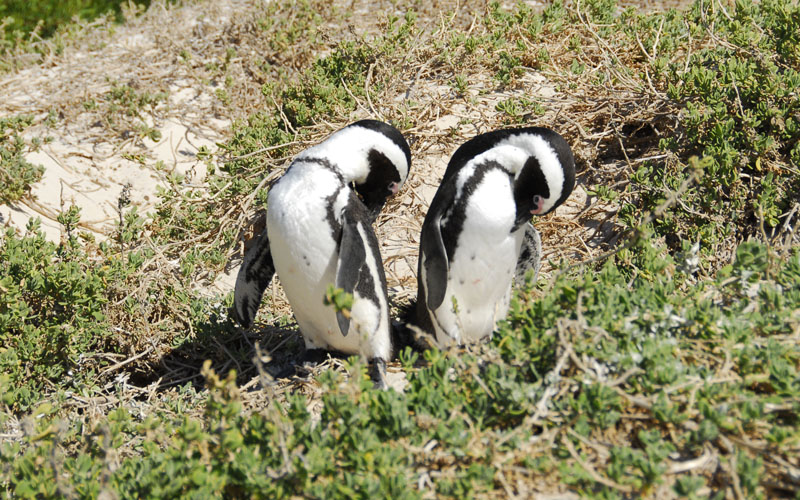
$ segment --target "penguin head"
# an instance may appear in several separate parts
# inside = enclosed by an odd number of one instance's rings
[[[489,160],[495,161],[504,167],[514,178],[514,196],[517,208],[516,226],[530,220],[530,215],[545,215],[563,203],[573,190],[575,181],[575,164],[573,155],[569,146],[562,136],[548,128],[540,127],[526,127],[496,130],[475,136],[458,148],[449,163],[442,182],[454,175],[468,164]]]
[[[355,189],[370,213],[371,219],[375,219],[390,196],[397,194],[405,182],[409,174],[411,158],[409,145],[399,130],[383,122],[372,120],[363,120],[350,125],[346,128],[363,129],[363,144],[366,163],[366,172],[353,179]]]
[[[531,215],[545,215],[563,203],[572,192],[575,181],[575,167],[573,155],[565,140],[559,135],[547,129],[537,129],[536,133],[523,133],[512,139],[516,146],[524,149],[527,156],[522,166],[516,173],[514,181],[514,196],[517,208],[517,224],[529,220]]]
[[[374,220],[384,205],[388,197],[396,193],[401,189],[409,174],[411,159],[410,147],[401,132],[389,124],[375,120],[361,120],[340,129],[323,142],[302,152],[297,158],[322,158],[339,173],[346,184],[353,186]]]
[[[400,190],[406,179],[409,165],[407,162],[400,165],[395,164],[390,158],[376,148],[368,150],[367,157],[369,168],[367,176],[361,182],[355,181],[354,186],[356,191],[368,210],[372,219],[376,218],[389,197],[395,195]]]

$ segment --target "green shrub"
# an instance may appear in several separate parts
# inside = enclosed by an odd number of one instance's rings
[[[91,385],[92,370],[83,368],[81,364],[96,365],[91,360],[93,353],[105,344],[110,333],[104,310],[107,299],[104,289],[111,273],[99,262],[89,260],[85,254],[75,251],[75,240],[59,246],[46,240],[40,229],[38,219],[32,219],[23,237],[17,237],[11,228],[0,239],[0,329],[0,370],[4,374],[2,397],[5,404],[15,408],[26,409],[39,400],[42,392],[50,384],[62,387]]]
[[[662,147],[684,154],[699,154],[711,159],[700,181],[669,214],[657,221],[656,230],[673,242],[681,240],[698,241],[711,253],[724,242],[756,234],[762,220],[768,230],[779,225],[781,217],[795,200],[800,184],[797,173],[800,166],[800,108],[796,93],[800,85],[800,37],[800,7],[796,3],[739,1],[732,9],[712,9],[706,2],[699,2],[682,17],[669,13],[642,20],[635,35],[645,39],[645,50],[651,50],[659,56],[651,61],[655,73],[662,75],[668,96],[680,103],[685,136],[679,144],[665,139]],[[680,164],[663,169],[645,162],[633,178],[646,194],[642,199],[644,209],[652,209],[665,199],[661,186],[675,189],[689,174]],[[687,37],[699,41],[688,56],[676,57],[685,47],[678,41]],[[654,35],[657,29],[663,34],[659,37]],[[659,39],[659,47],[651,47]]]
[[[495,3],[468,35],[444,33],[421,51],[435,52],[429,70],[452,76],[457,92],[467,93],[471,61],[485,62],[497,87],[514,91],[525,68],[544,68],[568,90],[588,81],[615,89],[620,77],[659,88],[663,109],[682,111],[659,146],[673,159],[638,161],[626,193],[608,185],[594,192],[607,201],[620,201],[622,223],[636,230],[634,241],[600,265],[563,271],[542,291],[522,291],[489,344],[462,349],[400,353],[408,384],[404,393],[376,391],[357,357],[319,375],[310,395],[265,384],[269,399],[240,392],[235,372],[221,378],[205,366],[206,389],[139,390],[135,399],[120,386],[104,389],[109,410],[104,417],[56,406],[66,387],[90,393],[104,362],[100,354],[133,353],[107,331],[132,324],[130,335],[176,352],[185,347],[207,358],[233,328],[222,312],[231,299],[200,299],[186,286],[209,265],[221,267],[236,236],[227,215],[248,203],[264,204],[265,190],[255,190],[271,167],[289,155],[320,120],[344,121],[398,70],[386,62],[407,50],[415,34],[414,15],[390,19],[381,37],[344,42],[262,90],[269,105],[234,127],[234,137],[223,146],[227,162],[208,176],[208,193],[187,192],[173,176],[155,218],[147,222],[121,204],[117,241],[94,246],[81,243],[75,209],[59,216],[66,235],[61,245],[46,243],[33,224],[22,238],[7,232],[0,241],[0,383],[3,387],[0,424],[23,428],[0,446],[0,488],[16,497],[354,497],[491,496],[518,486],[560,485],[590,498],[647,497],[666,488],[690,498],[738,485],[747,497],[767,496],[794,457],[798,439],[800,349],[795,340],[800,302],[800,253],[750,240],[731,248],[736,258],[705,278],[696,275],[675,251],[689,252],[697,239],[708,252],[726,239],[753,233],[759,218],[774,226],[790,201],[797,164],[792,72],[797,70],[796,10],[791,4],[737,2],[735,12],[699,2],[689,11],[639,15],[631,10],[618,14],[614,1],[587,1],[582,12],[556,1],[539,15],[524,6],[508,12]],[[307,2],[296,2],[298,17],[257,22],[279,49],[311,35],[322,22]],[[692,174],[689,156],[704,153],[706,172],[672,209],[642,227],[642,214],[658,207]],[[538,103],[514,94],[494,108],[515,124],[525,122]],[[618,74],[591,72],[585,54],[605,45],[613,49]],[[171,257],[180,256],[178,269],[153,271],[153,253],[140,244],[144,232]],[[122,88],[106,98],[123,114],[138,98]],[[671,472],[707,453],[718,466]],[[555,51],[529,50],[559,36]],[[222,349],[238,365],[248,351]],[[712,218],[720,208],[733,221],[726,226]],[[681,58],[688,39],[694,43],[690,59]]]
[[[702,479],[665,473],[674,456],[691,457],[723,442],[737,442],[744,426],[750,439],[771,439],[772,446],[763,458],[735,444],[736,465],[743,489],[753,496],[762,492],[770,456],[787,456],[798,437],[796,403],[788,413],[762,411],[776,401],[800,401],[797,367],[800,347],[781,341],[797,327],[794,312],[800,305],[800,253],[766,266],[763,246],[750,242],[740,247],[735,264],[722,271],[716,281],[691,287],[676,286],[674,276],[653,272],[671,263],[660,247],[640,252],[641,272],[632,280],[614,262],[601,271],[563,276],[541,300],[524,293],[516,301],[510,317],[489,345],[473,355],[428,350],[423,357],[404,351],[401,358],[410,383],[404,393],[374,390],[363,363],[353,357],[347,364],[348,377],[329,369],[318,377],[322,387],[321,410],[312,416],[307,395],[288,393],[257,410],[246,409],[233,372],[223,379],[204,366],[208,389],[202,406],[136,419],[124,404],[82,432],[75,432],[48,406],[33,411],[40,416],[23,441],[0,445],[0,482],[17,497],[61,495],[70,490],[93,496],[105,490],[124,496],[207,496],[284,498],[293,496],[417,498],[423,494],[414,487],[430,471],[440,475],[432,486],[439,495],[478,496],[500,488],[499,471],[518,467],[534,478],[554,477],[583,491],[615,485],[632,494],[644,494],[663,482],[679,492],[696,491]],[[704,295],[725,304],[711,323],[702,321]],[[582,468],[597,447],[607,448],[606,458],[594,461],[593,475]],[[785,291],[779,308],[772,307],[768,289],[779,285]],[[555,438],[543,441],[532,456],[526,443],[540,442],[542,432]],[[715,378],[714,372],[725,367],[740,377]],[[127,447],[112,459],[108,455],[127,442]],[[759,326],[767,313],[769,329]],[[754,284],[766,292],[753,294]]]
[[[621,11],[614,0],[590,0],[567,8],[557,1],[538,14],[523,4],[509,11],[492,1],[483,22],[489,34],[472,33],[477,46],[468,48],[464,40],[444,54],[460,75],[466,62],[480,56],[482,65],[493,68],[497,82],[525,92],[517,77],[527,68],[543,71],[568,96],[586,95],[589,101],[629,93],[643,98],[631,110],[609,103],[609,116],[616,124],[612,140],[627,148],[631,182],[622,194],[618,220],[630,229],[636,228],[647,213],[653,212],[694,173],[688,161],[691,156],[708,158],[701,176],[653,224],[654,235],[665,238],[672,252],[682,251],[683,242],[700,243],[700,252],[709,260],[732,252],[738,242],[761,231],[762,220],[767,234],[778,229],[800,191],[800,117],[797,93],[800,83],[800,7],[796,2],[741,0],[720,8],[711,2],[697,1],[683,12],[670,10],[645,14],[631,8]],[[510,117],[509,123],[536,121],[514,99],[501,100],[496,108]],[[669,158],[633,162],[637,157],[630,151],[644,147],[645,155]],[[567,128],[584,109],[577,104],[563,112],[574,117],[562,126]],[[601,137],[608,131],[602,125],[592,131]],[[628,136],[625,126],[638,130],[640,135]],[[534,47],[547,47],[550,53],[536,54]],[[645,110],[648,102],[654,105],[652,113]],[[552,39],[560,40],[554,52]]]
[[[90,20],[107,13],[112,13],[121,21],[121,5],[127,3],[120,0],[6,0],[0,4],[0,21],[6,19],[2,35],[8,40],[25,35],[37,29],[40,37],[49,37],[61,26],[71,22],[75,16],[86,20]],[[150,0],[141,0],[137,3],[145,6],[149,5]]]
[[[19,134],[33,123],[33,116],[22,115],[17,117],[5,118],[0,118],[0,204],[13,203],[29,193],[31,184],[40,180],[44,172],[44,167],[30,163],[24,158],[24,154],[29,149]]]

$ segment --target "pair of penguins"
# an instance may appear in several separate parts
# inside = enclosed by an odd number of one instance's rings
[[[251,327],[264,291],[277,272],[304,338],[307,358],[324,351],[364,355],[371,361],[371,377],[378,387],[386,388],[385,367],[393,354],[393,338],[385,274],[373,225],[388,197],[397,193],[409,175],[411,157],[409,145],[399,130],[378,120],[360,120],[334,133],[323,142],[300,153],[268,192],[266,228],[246,253],[235,284],[233,318],[245,328]],[[459,147],[452,157],[422,225],[418,270],[418,298],[408,309],[406,332],[441,347],[473,343],[490,337],[497,321],[505,317],[509,306],[512,280],[522,281],[529,270],[539,273],[541,238],[530,222],[531,215],[544,215],[559,206],[571,193],[575,180],[574,156],[563,137],[546,128],[530,127],[494,131],[476,136]],[[322,302],[330,283],[354,296],[351,311],[338,311]]]

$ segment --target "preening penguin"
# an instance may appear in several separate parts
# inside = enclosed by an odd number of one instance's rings
[[[433,336],[439,346],[476,342],[490,336],[498,319],[504,318],[509,306],[512,278],[522,280],[529,269],[538,274],[541,252],[541,238],[530,222],[531,215],[544,215],[564,202],[574,188],[575,176],[574,158],[568,144],[560,135],[546,128],[531,127],[495,131],[477,136],[460,146],[451,158],[440,186],[431,204],[422,227],[418,272],[418,294],[413,323],[420,330]]]
[[[277,272],[304,339],[307,350],[320,349],[333,350],[348,354],[364,354],[373,364],[375,379],[382,384],[386,362],[392,351],[386,278],[376,236],[371,226],[389,196],[397,193],[407,178],[410,166],[410,149],[402,134],[392,126],[375,120],[364,120],[352,124],[336,132],[323,142],[299,154],[282,177],[269,190],[267,204],[267,228],[246,254],[236,281],[233,312],[234,317],[244,328],[251,325],[261,301],[262,294]],[[329,283],[355,296],[349,318],[322,303]]]

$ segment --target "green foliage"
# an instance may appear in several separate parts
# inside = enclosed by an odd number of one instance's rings
[[[683,241],[698,242],[704,256],[731,251],[737,242],[760,231],[762,220],[767,232],[780,226],[800,190],[800,119],[796,89],[800,87],[800,7],[794,2],[744,0],[721,7],[700,0],[684,12],[673,10],[644,14],[632,9],[621,11],[614,0],[587,0],[568,8],[556,1],[537,14],[523,3],[508,11],[492,1],[484,20],[487,33],[474,32],[469,37],[476,42],[468,48],[463,35],[440,57],[453,67],[454,74],[463,74],[465,63],[480,58],[480,65],[491,67],[499,85],[515,86],[526,67],[560,75],[556,82],[571,89],[588,80],[604,88],[622,87],[620,91],[641,91],[618,81],[617,73],[669,99],[665,114],[679,116],[679,123],[662,123],[653,118],[661,148],[672,159],[637,162],[620,209],[621,222],[630,228],[637,228],[645,214],[653,212],[693,174],[688,159],[692,156],[708,158],[697,181],[692,183],[678,202],[654,221],[652,229],[668,243],[672,252],[680,251]],[[516,98],[499,101],[497,110],[507,115],[506,124],[536,121]],[[598,59],[607,59],[612,71],[598,71],[593,66]],[[553,55],[551,40],[557,38],[565,52]]]
[[[316,59],[302,76],[298,84],[288,86],[281,92],[280,99],[283,112],[291,127],[296,128],[310,125],[321,119],[334,115],[344,116],[356,108],[356,98],[367,97],[368,92],[380,90],[367,88],[366,81],[370,68],[380,58],[388,58],[406,48],[415,30],[415,16],[411,10],[406,15],[403,24],[399,24],[397,18],[391,17],[385,32],[376,40],[369,42],[362,40],[340,42],[330,55]]]
[[[346,292],[340,288],[336,288],[330,283],[327,288],[325,296],[322,304],[332,306],[338,312],[344,312],[349,315],[354,299],[352,294]]]
[[[32,219],[23,238],[16,237],[12,229],[7,230],[0,240],[0,345],[0,370],[4,375],[2,382],[2,402],[13,408],[26,409],[40,399],[42,390],[55,380],[57,385],[91,385],[92,370],[77,370],[85,358],[104,345],[110,333],[103,307],[107,300],[104,294],[105,282],[111,275],[100,263],[90,261],[85,254],[76,251],[78,242],[72,233],[65,245],[58,246],[47,241],[40,229],[38,219]],[[67,224],[68,232],[79,216],[76,210],[72,210],[62,217]]]
[[[222,312],[187,289],[190,277],[211,267],[222,268],[236,235],[219,214],[240,209],[246,195],[255,207],[267,200],[262,179],[304,139],[308,127],[325,120],[343,121],[388,81],[372,77],[406,54],[417,33],[415,14],[389,18],[382,34],[336,44],[322,58],[299,54],[294,68],[280,52],[303,40],[325,43],[318,32],[328,14],[314,2],[272,3],[253,29],[264,30],[276,52],[263,58],[278,76],[262,88],[265,107],[234,126],[233,137],[222,146],[225,160],[216,172],[206,150],[197,155],[211,167],[206,193],[183,189],[180,176],[171,176],[155,218],[148,221],[120,200],[116,240],[94,247],[81,241],[79,212],[71,208],[59,216],[65,235],[60,246],[45,241],[34,223],[22,238],[8,231],[0,240],[0,426],[17,416],[24,430],[0,444],[0,487],[15,497],[325,497],[396,498],[493,496],[521,481],[559,483],[592,498],[648,497],[664,488],[691,499],[738,484],[744,497],[763,497],[775,481],[779,460],[790,462],[797,448],[800,350],[795,339],[800,305],[800,256],[796,249],[779,252],[753,240],[739,244],[734,261],[708,280],[696,280],[673,251],[691,252],[692,242],[701,241],[706,251],[725,238],[746,233],[761,216],[768,227],[780,223],[794,185],[790,174],[798,165],[796,125],[797,15],[793,4],[738,2],[730,12],[701,1],[687,13],[619,14],[614,1],[580,1],[581,11],[554,1],[538,15],[523,3],[510,12],[494,3],[473,31],[441,35],[430,69],[445,72],[459,94],[471,89],[470,61],[484,61],[498,87],[513,90],[525,68],[546,69],[568,81],[597,78],[586,63],[587,40],[642,54],[639,63],[682,112],[679,133],[661,143],[677,161],[639,161],[626,194],[604,185],[593,188],[596,196],[623,204],[619,219],[637,230],[637,242],[597,268],[561,273],[545,292],[521,292],[489,344],[461,350],[400,354],[408,385],[403,392],[374,390],[361,360],[355,358],[318,376],[319,395],[290,391],[249,405],[232,371],[222,378],[205,364],[206,388],[142,394],[147,400],[162,399],[152,412],[141,412],[141,401],[119,394],[104,417],[80,418],[56,404],[70,390],[90,395],[98,381],[106,381],[104,354],[130,353],[110,331],[128,320],[169,349],[201,349],[232,329]],[[85,106],[121,122],[154,110],[164,98],[116,83],[110,93]],[[688,156],[706,154],[705,174],[687,190],[679,205],[640,228],[641,215],[661,205],[693,172]],[[536,100],[516,94],[496,104],[508,124],[523,123],[541,111]],[[152,279],[147,266],[154,254],[141,245],[143,234],[178,258],[180,271]],[[681,466],[707,453],[714,457],[715,469]],[[347,311],[348,296],[330,290],[330,301]],[[4,142],[29,125],[4,124]],[[540,42],[561,36],[563,54]],[[720,209],[733,220],[727,227],[711,217]],[[695,42],[689,60],[681,57],[688,40]],[[226,355],[238,365],[245,355],[235,351]],[[140,137],[152,136],[147,128],[129,128]],[[619,68],[633,79],[642,69]],[[259,392],[275,389],[264,379]],[[665,235],[668,246],[651,243]]]
[[[510,99],[499,101],[496,105],[496,110],[508,115],[509,119],[506,121],[510,124],[520,124],[530,120],[533,115],[540,115],[544,114],[546,110],[539,102],[525,97],[517,99]]]
[[[30,409],[46,396],[72,390],[88,395],[95,391],[102,380],[97,375],[110,359],[140,343],[143,336],[153,334],[148,326],[133,334],[126,331],[132,323],[150,322],[152,317],[162,317],[166,311],[181,308],[180,318],[159,321],[159,335],[174,335],[176,348],[182,339],[174,331],[185,331],[188,323],[208,322],[210,300],[201,301],[174,282],[154,282],[142,274],[142,268],[153,253],[138,246],[143,220],[133,209],[125,213],[117,245],[104,242],[95,248],[91,237],[80,231],[80,210],[72,206],[56,217],[63,226],[61,244],[46,241],[38,219],[32,219],[21,237],[9,228],[0,237],[0,347],[0,408],[6,407],[16,412]]]
[[[161,138],[161,134],[158,128],[148,125],[144,115],[155,116],[158,108],[166,103],[168,96],[168,92],[152,92],[116,82],[111,82],[111,89],[98,100],[92,99],[84,104],[87,110],[95,111],[103,123],[110,129],[124,136],[132,136],[138,140],[147,138],[157,143]],[[127,154],[127,159],[144,164],[146,160],[145,154]]]
[[[8,40],[19,39],[36,29],[40,37],[50,37],[60,26],[72,22],[75,15],[87,21],[107,13],[112,13],[121,21],[121,5],[127,3],[120,0],[4,0],[0,5],[0,21],[4,21],[2,37]],[[136,3],[146,6],[150,4],[150,0],[142,0]]]
[[[283,110],[292,127],[296,128],[309,125],[320,118],[334,114],[346,114],[354,109],[356,104],[355,96],[364,96],[364,83],[368,69],[375,57],[372,47],[364,43],[350,42],[341,42],[332,55],[317,60],[313,63],[310,70],[304,74],[300,85],[290,87],[282,92]]]
[[[12,474],[3,478],[17,497],[28,498],[40,494],[54,496],[65,483],[79,491],[111,490],[123,496],[174,497],[179,496],[285,498],[301,493],[315,497],[384,498],[418,498],[410,486],[408,465],[403,448],[384,446],[384,440],[404,437],[411,429],[411,419],[404,407],[402,394],[368,391],[369,383],[342,386],[334,376],[326,387],[325,408],[318,422],[313,423],[301,396],[291,396],[284,406],[277,403],[260,413],[249,415],[243,411],[233,373],[221,380],[206,363],[203,371],[209,388],[202,417],[149,418],[137,423],[126,409],[117,410],[90,432],[78,438],[85,452],[78,457],[62,457],[61,476],[56,476],[50,460],[43,468],[33,466],[41,458],[57,452],[59,434],[52,432],[20,444],[0,444],[0,460]],[[124,458],[113,471],[105,469],[104,460],[114,445],[132,437],[141,441],[139,458]]]
[[[113,82],[112,87],[105,96],[109,104],[109,112],[113,114],[121,112],[130,117],[141,117],[142,112],[147,110],[151,111],[160,103],[166,101],[168,95],[164,92],[160,92],[153,94],[146,91],[140,91],[127,84],[121,84]]]
[[[31,185],[41,179],[45,169],[41,166],[31,164],[23,157],[28,148],[23,139],[19,134],[32,124],[33,117],[25,115],[7,118],[0,118],[0,203],[13,203],[29,193]]]
[[[703,248],[713,250],[738,231],[753,235],[761,219],[768,228],[779,225],[780,217],[796,198],[800,131],[796,90],[800,85],[800,42],[796,34],[800,28],[800,7],[796,3],[740,1],[730,10],[710,8],[710,4],[699,2],[683,17],[672,12],[639,19],[637,29],[630,34],[643,40],[644,50],[659,55],[651,60],[654,72],[662,77],[668,96],[681,104],[686,137],[681,146],[665,141],[663,147],[691,154],[699,153],[711,159],[698,185],[683,198],[683,203],[657,222],[655,229],[672,240],[700,241]],[[666,168],[644,164],[633,179],[647,193],[642,199],[644,209],[652,209],[662,201],[661,185],[674,189],[688,175],[681,164]],[[679,41],[687,36],[696,39],[713,38],[691,52],[688,60],[674,57],[683,48]],[[723,221],[717,214],[726,214]]]
[[[766,413],[762,410],[780,394],[783,401],[800,401],[797,370],[799,346],[771,340],[794,331],[800,299],[800,254],[770,265],[762,245],[750,243],[741,246],[736,263],[720,274],[717,282],[684,289],[662,271],[670,261],[659,248],[640,253],[638,278],[611,262],[599,271],[562,277],[540,301],[522,294],[490,345],[474,355],[428,350],[422,358],[408,350],[400,356],[410,384],[403,392],[373,390],[365,365],[357,357],[347,361],[346,376],[331,370],[320,375],[322,409],[313,417],[306,395],[291,393],[257,411],[246,410],[233,372],[219,378],[206,362],[203,371],[208,389],[202,407],[187,413],[137,419],[123,406],[82,433],[64,429],[49,406],[32,410],[41,416],[23,441],[0,445],[0,480],[18,497],[108,490],[122,496],[213,496],[285,498],[300,494],[316,497],[419,497],[420,470],[439,469],[443,476],[431,486],[443,496],[480,496],[498,488],[499,467],[521,467],[534,476],[553,476],[586,491],[614,484],[637,496],[665,483],[677,493],[691,497],[713,477],[666,474],[674,457],[693,457],[724,439],[737,443],[743,427],[757,440],[771,429],[769,455],[787,453],[798,439],[796,409],[788,413]],[[735,469],[743,491],[749,496],[762,495],[766,458],[735,445]],[[559,438],[533,456],[516,451],[549,427],[562,425]],[[608,456],[591,476],[572,455],[583,456],[608,442]],[[703,320],[703,296],[711,294],[724,305],[710,322]],[[770,294],[753,293],[753,287],[781,286],[785,291],[779,310],[772,307]],[[134,455],[118,457],[111,468],[107,456],[122,442],[136,443]],[[714,378],[713,373],[727,362],[742,377]],[[632,441],[616,439],[622,429],[632,432]],[[63,453],[65,442],[82,453]],[[603,486],[595,482],[596,473],[606,477]],[[723,359],[716,354],[722,348],[729,354]]]

